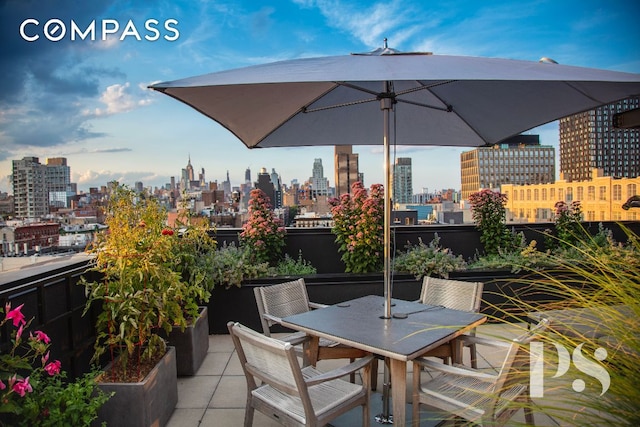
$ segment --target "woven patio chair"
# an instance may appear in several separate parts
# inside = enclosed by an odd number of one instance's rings
[[[547,327],[548,320],[544,319],[534,327],[511,342],[470,336],[463,336],[456,339],[459,344],[472,342],[478,345],[491,347],[495,351],[500,348],[506,354],[496,375],[457,364],[452,366],[422,358],[415,359],[413,363],[413,426],[418,427],[420,422],[419,405],[424,404],[450,413],[452,418],[458,417],[475,424],[497,426],[505,424],[520,408],[524,409],[526,424],[534,425],[529,388],[529,362],[530,356],[526,346]],[[432,374],[431,379],[421,383],[421,369],[426,369]]]
[[[270,336],[272,326],[280,324],[282,318],[296,314],[304,313],[313,309],[326,307],[327,305],[310,302],[303,277],[296,280],[269,286],[257,287],[253,289],[264,335]],[[303,344],[304,350],[305,363],[314,365],[320,360],[349,358],[351,362],[358,358],[366,356],[370,353],[321,338],[318,344],[318,348],[311,348],[306,335],[301,332],[296,332],[281,338],[281,339],[294,345]],[[373,391],[377,389],[377,360],[374,360],[371,383]],[[352,383],[355,376],[352,376]]]
[[[323,426],[333,419],[358,406],[362,406],[363,426],[369,426],[370,372],[373,356],[364,357],[348,365],[324,373],[311,366],[301,368],[295,350],[290,343],[265,336],[238,323],[229,322],[227,325],[246,378],[247,386],[247,393],[244,426],[252,427],[254,414],[256,409],[275,421],[287,426]],[[362,385],[347,382],[339,378],[362,369]]]
[[[446,308],[470,312],[478,313],[480,310],[483,288],[483,282],[470,282],[437,278],[424,276],[419,302],[425,304],[436,306],[442,306]],[[446,362],[450,363],[452,356],[451,345],[447,343],[422,355],[441,358]],[[477,354],[475,342],[465,346],[470,348],[471,356],[471,366],[477,369]],[[470,336],[475,336],[475,329],[469,332]]]

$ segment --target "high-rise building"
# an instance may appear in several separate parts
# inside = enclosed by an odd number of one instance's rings
[[[248,166],[245,172],[245,183],[251,183],[251,171],[249,167]]]
[[[358,160],[358,154],[352,152],[352,146],[335,146],[334,154],[335,176],[335,180],[336,196],[338,197],[343,194],[351,192],[351,185],[362,179],[359,173]]]
[[[473,193],[483,189],[497,189],[504,184],[512,184],[517,185],[551,183],[555,182],[555,147],[539,145],[539,135],[517,135],[491,147],[481,147],[461,153],[461,197],[466,200]]]
[[[272,183],[270,174],[267,172],[266,168],[261,168],[261,169],[257,176],[257,181],[255,187],[263,191],[269,199],[272,208],[275,207],[275,191],[274,184]]]
[[[392,184],[393,191],[392,194],[393,204],[405,204],[412,203],[413,188],[412,187],[412,163],[411,158],[397,158],[395,164],[393,165]]]
[[[640,176],[640,129],[618,129],[613,127],[612,122],[614,114],[640,107],[640,96],[629,98],[585,112],[564,118],[559,121],[560,141],[560,174],[566,181],[582,181],[590,179],[593,169],[602,169],[605,176],[634,178]]]
[[[14,200],[14,212],[17,218],[39,218],[48,214],[48,197],[46,185],[46,166],[41,164],[38,157],[25,157],[21,160],[13,160],[12,172],[12,176]]]
[[[323,167],[322,163],[322,159],[316,158],[313,165],[312,176],[309,180],[312,188],[313,197],[322,196],[329,196],[329,181],[324,175]]]
[[[70,168],[67,164],[67,159],[62,157],[57,158],[47,158],[45,178],[49,206],[60,208],[66,208],[70,207],[70,203],[71,197],[75,195],[70,179]]]

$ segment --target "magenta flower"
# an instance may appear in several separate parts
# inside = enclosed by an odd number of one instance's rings
[[[37,331],[35,331],[35,339],[38,341],[44,342],[45,344],[49,344],[51,340],[50,339],[47,334],[39,330]],[[34,336],[32,335],[31,335],[32,337]]]
[[[20,397],[24,397],[27,392],[31,393],[33,390],[30,384],[29,383],[29,377],[26,377],[26,378],[19,380],[14,383],[12,388],[14,392],[16,392]]]
[[[44,369],[50,376],[53,376],[59,374],[61,370],[61,362],[58,360],[55,361],[50,363],[45,366]]]
[[[14,309],[10,311],[10,304],[7,304],[6,320],[12,320],[14,328],[20,325],[25,325],[26,323],[25,318],[21,311],[24,304],[22,304]]]

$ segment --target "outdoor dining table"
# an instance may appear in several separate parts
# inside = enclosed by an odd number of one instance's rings
[[[282,325],[291,329],[306,332],[317,346],[318,338],[325,338],[352,347],[364,350],[386,358],[390,366],[393,424],[402,426],[406,424],[406,370],[407,362],[445,343],[485,322],[487,318],[481,314],[448,309],[441,306],[432,306],[404,300],[392,299],[391,318],[384,318],[384,298],[380,296],[370,295],[323,308],[282,318]],[[460,356],[454,353],[454,358]]]

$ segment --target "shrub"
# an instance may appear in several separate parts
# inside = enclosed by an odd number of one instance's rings
[[[285,244],[285,237],[286,231],[280,219],[276,218],[271,209],[270,200],[262,190],[258,189],[253,189],[250,194],[248,214],[249,216],[247,221],[243,226],[243,230],[239,236],[240,246],[247,250],[249,255],[253,261],[259,263],[266,262],[274,265],[281,257]]]
[[[336,236],[336,241],[338,245],[338,249],[342,254],[341,258],[346,267],[346,272],[361,273],[375,272],[382,270],[384,246],[383,238],[384,212],[383,202],[384,192],[383,186],[379,184],[371,185],[369,193],[360,182],[355,182],[352,186],[352,195],[348,194],[341,195],[339,200],[333,198],[331,201],[334,224],[332,231]]]
[[[426,276],[439,276],[447,279],[450,272],[465,269],[466,263],[461,255],[456,256],[447,248],[440,247],[440,238],[436,232],[433,239],[427,246],[420,238],[418,245],[407,245],[406,251],[398,255],[394,262],[394,270],[398,272],[407,272],[412,274],[419,280]]]
[[[506,204],[507,196],[499,192],[495,192],[488,189],[485,189],[470,195],[469,200],[471,204],[472,215],[473,219],[481,233],[480,240],[484,247],[485,251],[488,255],[493,255],[497,254],[501,251],[510,251],[514,249],[514,239],[511,233],[507,228],[505,224],[506,218]]]

